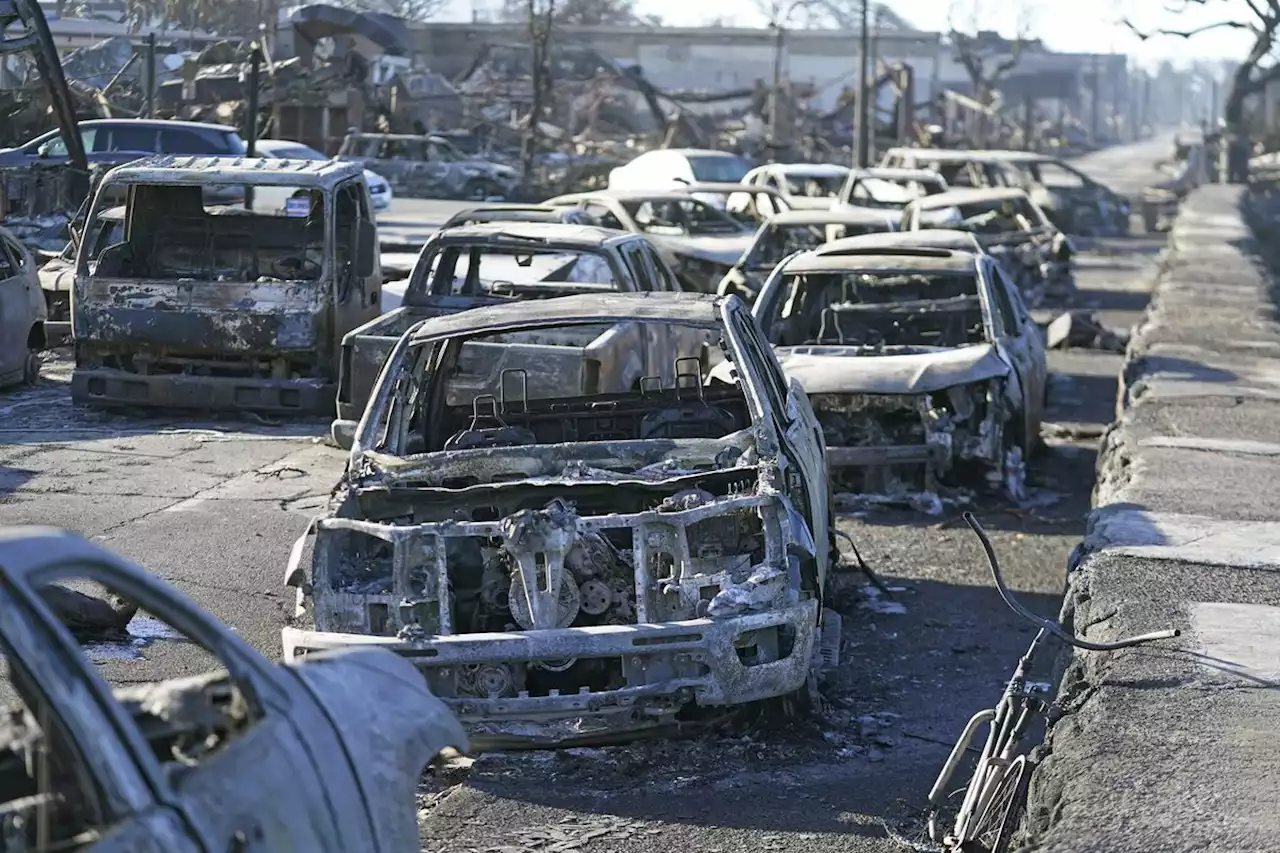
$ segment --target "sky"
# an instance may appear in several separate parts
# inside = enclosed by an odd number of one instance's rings
[[[946,30],[953,8],[959,22],[976,22],[984,29],[995,29],[1014,36],[1019,10],[1028,10],[1032,37],[1041,37],[1050,49],[1071,52],[1126,52],[1145,65],[1165,58],[1175,59],[1241,57],[1252,43],[1249,34],[1226,29],[1207,32],[1188,40],[1165,36],[1141,41],[1120,20],[1126,16],[1145,31],[1159,28],[1190,29],[1230,17],[1247,22],[1249,14],[1245,0],[1208,0],[1204,6],[1193,6],[1181,11],[1168,11],[1165,7],[1178,8],[1183,0],[887,0],[889,6],[914,25],[927,30]],[[719,16],[743,26],[759,26],[767,21],[756,0],[637,0],[640,13],[659,15],[668,26],[699,26]],[[470,21],[472,7],[481,11],[501,5],[497,0],[452,0],[443,18]]]

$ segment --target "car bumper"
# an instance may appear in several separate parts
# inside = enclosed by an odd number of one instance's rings
[[[390,208],[392,198],[392,194],[388,187],[386,191],[379,193],[370,193],[372,209],[376,212],[383,212]]]
[[[411,639],[283,628],[282,639],[285,661],[300,660],[311,652],[342,648],[375,646],[390,649],[412,661],[433,684],[433,688],[466,725],[499,735],[530,731],[527,727],[579,719],[610,733],[660,724],[689,702],[704,706],[728,706],[784,695],[800,688],[809,674],[814,651],[818,605],[813,599],[785,607],[731,618],[634,625],[613,625],[495,633],[450,635]],[[626,685],[617,689],[533,696],[524,691],[514,696],[479,698],[449,696],[448,683],[459,669],[495,664],[567,660],[611,659],[620,661]],[[751,666],[741,661],[734,644],[748,632],[789,625],[795,637],[790,654],[776,661]],[[535,732],[531,740],[545,739]]]
[[[249,411],[278,414],[329,414],[333,412],[336,390],[334,384],[321,380],[259,380],[253,379],[137,374],[119,370],[78,368],[72,373],[71,392],[73,401],[82,404],[113,406],[119,405],[179,409],[203,409],[233,411]]]

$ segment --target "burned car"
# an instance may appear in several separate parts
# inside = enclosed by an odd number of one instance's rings
[[[874,210],[841,207],[825,209],[803,209],[787,211],[768,218],[757,231],[751,246],[721,280],[716,291],[722,295],[736,294],[752,302],[772,268],[793,252],[809,250],[834,240],[864,234],[889,232],[896,227],[896,221],[885,214]]]
[[[903,212],[901,228],[905,231],[938,228],[970,231],[991,255],[1001,262],[1031,305],[1039,305],[1046,297],[1069,298],[1075,291],[1074,266],[1074,249],[1069,238],[1049,221],[1040,207],[1020,188],[955,190],[913,201]]]
[[[1022,176],[1022,186],[1055,226],[1066,233],[1084,236],[1125,236],[1129,235],[1132,206],[1130,201],[1059,158],[1048,155],[1022,151],[995,151]]]
[[[117,167],[102,179],[85,220],[84,233],[93,236],[108,208],[108,197],[127,189],[122,240],[98,252],[94,241],[82,240],[77,250],[72,306],[75,360],[72,400],[92,404],[302,413],[333,412],[342,335],[379,315],[381,278],[376,227],[361,169],[353,164],[328,161],[164,156]],[[211,205],[202,195],[203,184],[243,188],[244,201],[230,205]]]
[[[547,200],[547,205],[580,208],[595,217],[604,227],[643,234],[651,241],[678,275],[684,290],[713,293],[719,281],[750,246],[753,238],[751,227],[701,199],[685,193],[669,191],[637,191],[617,190],[566,195]]]
[[[513,300],[545,299],[575,294],[679,291],[677,277],[646,238],[599,227],[525,222],[497,222],[438,230],[423,247],[398,307],[349,333],[342,341],[342,362],[337,405],[339,421],[358,421],[387,354],[410,327],[422,319]],[[570,383],[577,383],[579,372],[589,366],[627,361],[637,377],[644,374],[650,345],[645,328],[635,328],[606,335],[586,353],[575,343],[558,344],[549,340],[533,346],[514,346],[505,354],[512,364],[519,364],[521,357],[538,366],[551,357],[568,366]],[[350,430],[345,427],[334,436],[343,445]]]
[[[465,155],[448,140],[440,136],[352,132],[346,135],[336,156],[340,159],[356,162],[384,177],[397,195],[422,198],[454,198],[481,201],[490,198],[504,198],[519,184],[520,173],[512,167]]]
[[[493,222],[539,222],[584,225],[600,225],[594,217],[582,210],[574,208],[560,208],[547,205],[519,204],[500,205],[496,204],[464,209],[457,212],[444,222],[441,229]]]
[[[974,149],[935,149],[899,147],[888,150],[881,159],[880,167],[915,169],[925,169],[941,174],[950,188],[984,188],[1021,187],[1023,178],[1011,164],[1002,156],[1003,152]]]
[[[46,308],[37,277],[34,261],[29,251],[7,230],[0,228],[0,388],[17,384],[34,382],[38,377],[40,365],[39,353],[46,347]]]
[[[743,184],[770,189],[780,193],[791,209],[828,209],[838,197],[851,171],[849,167],[837,164],[811,163],[774,163],[760,166],[752,170],[741,180]]]
[[[810,672],[830,552],[831,510],[821,436],[803,390],[787,381],[742,300],[706,294],[587,295],[493,306],[423,321],[405,333],[390,356],[358,429],[329,512],[295,546],[285,579],[298,590],[299,618],[314,621],[315,629],[285,628],[282,647],[289,661],[318,650],[375,644],[404,654],[467,726],[476,745],[523,743],[566,744],[672,722],[680,713],[786,695],[802,688]],[[713,342],[697,356],[683,357],[669,345],[654,348],[666,355],[632,385],[604,376],[629,365],[602,365],[568,386],[534,359],[502,359],[503,348],[574,338],[585,342],[614,328],[655,325],[654,340],[691,336]],[[309,569],[301,559],[310,535],[315,537]],[[709,375],[716,364],[726,367],[723,382]]]
[[[198,853],[227,850],[304,850],[310,853],[405,853],[420,850],[415,797],[421,773],[444,748],[465,749],[468,743],[460,724],[407,662],[383,650],[369,648],[315,656],[295,667],[272,662],[190,599],[129,561],[74,534],[45,528],[0,528],[0,685],[5,721],[0,739],[0,800],[5,850]],[[169,657],[181,646],[182,662]],[[194,673],[163,677],[174,670]]]
[[[679,193],[685,193],[706,202],[723,211],[746,227],[753,228],[769,216],[792,209],[792,205],[775,189],[728,182],[699,182],[691,184],[677,186],[673,191]]]
[[[70,322],[72,284],[75,278],[76,260],[80,239],[85,239],[90,247],[89,263],[91,270],[104,249],[123,241],[125,214],[124,205],[102,211],[93,224],[93,229],[81,238],[76,236],[74,226],[71,239],[61,253],[47,259],[37,272],[51,321]]]
[[[805,387],[824,432],[833,479],[846,490],[877,493],[934,492],[939,482],[960,484],[969,468],[1016,499],[1023,495],[1026,457],[1037,447],[1047,379],[1044,347],[1034,321],[1010,292],[1013,286],[992,257],[961,251],[912,247],[855,249],[844,242],[794,256],[776,268],[752,309],[788,376]]]
[[[925,169],[878,167],[851,169],[845,182],[838,192],[834,201],[835,205],[845,205],[857,208],[871,208],[894,211],[900,211],[909,203],[918,198],[946,192],[949,188],[945,178],[938,172]]]

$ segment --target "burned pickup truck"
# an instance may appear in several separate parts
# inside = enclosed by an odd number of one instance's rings
[[[1029,304],[1037,306],[1047,297],[1068,298],[1075,292],[1074,249],[1068,236],[1053,225],[1024,190],[1015,188],[954,190],[912,201],[903,211],[901,226],[902,231],[940,228],[969,231],[981,242],[985,250],[998,260],[1020,289]]]
[[[72,381],[72,399],[91,404],[308,413],[331,413],[335,398],[339,345],[345,333],[379,315],[381,279],[376,231],[361,170],[355,165],[328,161],[161,156],[115,168],[98,185],[77,250],[71,309],[76,361]],[[111,200],[126,192],[121,241],[101,249],[93,235],[108,228]],[[208,184],[243,189],[243,202],[212,204],[201,191]]]
[[[574,294],[623,293],[679,290],[675,275],[645,238],[594,226],[523,222],[499,222],[440,230],[429,239],[418,258],[399,307],[349,333],[343,340],[337,417],[348,425],[335,429],[334,439],[343,444],[365,407],[370,392],[388,353],[409,328],[422,319],[513,300],[552,298]],[[502,351],[503,363],[515,366],[526,360],[531,370],[564,370],[564,380],[576,389],[589,370],[595,381],[626,383],[618,388],[606,384],[606,389],[623,390],[646,374],[652,357],[663,354],[640,326],[614,329],[598,338],[554,340],[549,338]],[[702,341],[693,342],[694,349],[680,354],[696,354]]]
[[[1020,500],[1025,460],[1038,444],[1047,376],[1044,348],[1036,324],[1011,292],[1013,286],[993,258],[969,252],[917,247],[849,247],[855,238],[789,258],[774,271],[755,304],[754,314],[776,350],[784,371],[806,389],[825,435],[833,478],[845,490],[883,494],[934,492],[940,481],[962,485],[966,467]]]
[[[395,650],[414,662],[472,733],[474,743],[569,743],[671,722],[684,710],[737,704],[788,694],[802,687],[810,670],[829,560],[831,513],[821,438],[803,389],[787,381],[742,301],[699,294],[582,295],[485,307],[416,324],[396,344],[360,425],[329,512],[296,544],[286,578],[298,590],[299,618],[315,627],[283,630],[286,660],[323,649],[375,645]],[[478,378],[475,365],[493,364],[487,349],[572,335],[590,339],[613,327],[656,326],[655,338],[710,335],[717,353],[685,358],[672,351],[632,388],[619,392],[546,381],[535,359]],[[734,369],[722,382],[709,376],[716,362]],[[316,536],[309,569],[301,560],[310,535]]]
[[[181,593],[128,561],[74,534],[43,528],[0,528],[0,810],[4,851],[58,851],[202,853],[232,850],[405,853],[420,850],[415,796],[422,771],[444,748],[465,749],[468,743],[458,721],[406,662],[382,650],[365,649],[311,657],[301,667],[275,664]]]

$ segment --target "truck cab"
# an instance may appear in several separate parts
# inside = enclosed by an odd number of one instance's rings
[[[125,199],[121,240],[100,250],[86,239],[78,243],[71,300],[75,358],[72,399],[83,404],[307,414],[331,413],[335,399],[342,336],[379,315],[381,276],[377,236],[367,188],[357,164],[307,160],[161,156],[112,169],[100,182],[85,220],[84,233],[93,235],[121,195]],[[238,202],[218,203],[204,191],[210,186],[241,189]]]

